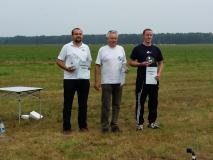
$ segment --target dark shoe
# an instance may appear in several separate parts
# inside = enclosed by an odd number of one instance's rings
[[[71,134],[71,130],[63,130],[63,134],[66,135],[67,135]]]
[[[88,128],[80,128],[80,132],[88,132],[89,131]]]
[[[156,129],[160,128],[156,122],[152,122],[154,123],[150,123],[148,126],[148,128],[155,129]]]
[[[118,126],[112,126],[111,129],[111,131],[115,133],[116,132],[121,132],[121,131]]]

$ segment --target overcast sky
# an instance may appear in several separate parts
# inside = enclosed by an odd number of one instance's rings
[[[70,30],[75,27],[81,27],[85,34],[105,34],[108,30],[113,29],[117,30],[120,33],[141,33],[142,30],[147,27],[152,28],[154,32],[159,33],[195,32],[213,32],[213,0],[136,0],[62,0],[0,0],[0,37],[20,35],[30,36],[49,35],[65,35],[70,34]]]

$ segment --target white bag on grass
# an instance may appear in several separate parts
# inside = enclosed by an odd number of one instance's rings
[[[42,115],[34,111],[30,112],[30,118],[37,120],[42,119],[44,117]]]

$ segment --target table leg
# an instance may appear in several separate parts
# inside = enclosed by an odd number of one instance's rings
[[[19,123],[20,125],[21,112],[22,112],[21,103],[21,97],[20,93],[18,97],[19,109],[19,114],[18,112],[19,119]]]
[[[40,118],[41,120],[41,113],[42,115],[41,110],[41,102],[40,89],[39,92],[39,106]]]

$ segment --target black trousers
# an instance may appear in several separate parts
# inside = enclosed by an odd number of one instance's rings
[[[149,109],[148,119],[149,123],[155,122],[157,118],[157,114],[158,100],[158,94],[159,84],[155,85],[148,85],[143,83],[141,87],[139,87],[141,88],[136,90],[136,122],[139,126],[140,125],[144,123],[144,117],[143,119],[144,111],[144,105],[147,97],[148,95],[148,111]]]
[[[80,129],[82,128],[86,128],[87,126],[87,103],[90,85],[90,84],[89,80],[85,79],[65,79],[64,82],[64,99],[63,118],[63,129],[66,130],[70,130],[71,128],[71,121],[70,123],[72,107],[75,92],[77,92],[78,98],[78,124]]]

